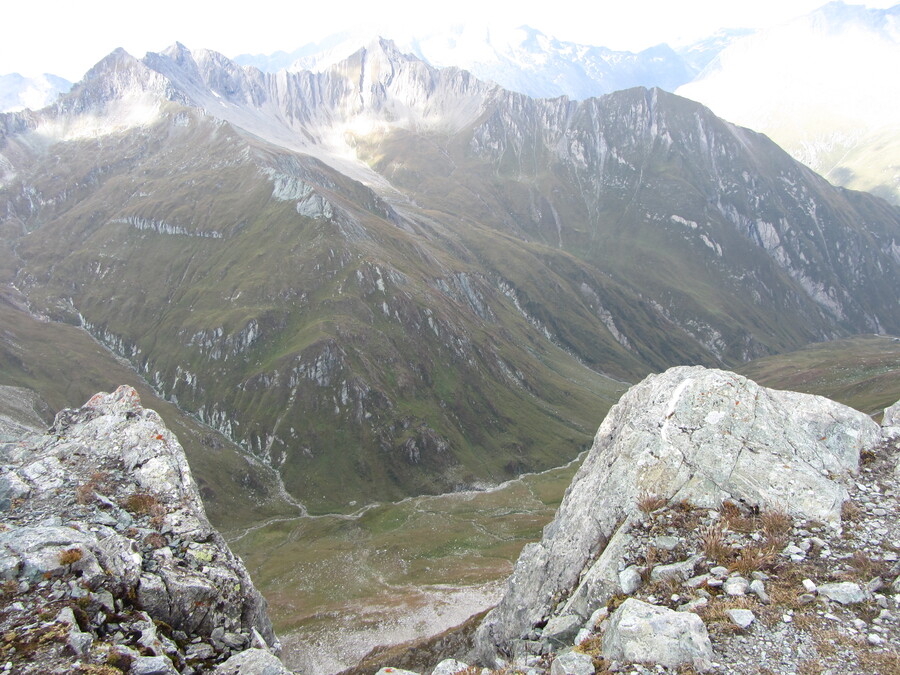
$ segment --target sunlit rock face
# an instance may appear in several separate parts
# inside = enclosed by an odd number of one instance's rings
[[[610,412],[598,430],[591,451],[571,484],[553,522],[545,529],[542,541],[525,547],[499,606],[486,617],[475,638],[481,658],[493,660],[498,653],[508,655],[516,651],[515,643],[526,638],[550,616],[578,615],[583,621],[620,589],[618,564],[628,537],[625,525],[637,518],[642,497],[652,494],[664,501],[688,503],[714,509],[727,499],[757,508],[780,508],[798,518],[840,525],[842,503],[848,498],[847,483],[857,474],[860,451],[876,447],[882,437],[881,428],[863,413],[821,397],[764,388],[737,374],[698,367],[678,367],[648,378],[631,388]]]

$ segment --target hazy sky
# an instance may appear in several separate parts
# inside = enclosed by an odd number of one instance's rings
[[[269,53],[279,50],[290,51],[340,30],[370,26],[383,34],[418,26],[428,29],[449,23],[458,23],[476,18],[515,26],[527,24],[560,39],[635,51],[663,42],[674,44],[702,37],[724,27],[764,27],[804,14],[825,3],[819,0],[595,0],[587,10],[583,0],[549,0],[491,3],[484,0],[455,0],[451,2],[428,2],[405,0],[256,0],[234,4],[216,0],[154,0],[140,3],[106,0],[46,0],[42,2],[6,2],[2,10],[3,38],[0,47],[0,74],[15,72],[30,76],[46,71],[77,81],[94,64],[118,46],[139,58],[149,51],[161,51],[177,40],[192,48],[206,47],[232,57],[242,53]],[[873,0],[857,3],[881,8],[896,5],[896,0]]]

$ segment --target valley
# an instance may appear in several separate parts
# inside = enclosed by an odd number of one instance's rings
[[[351,666],[374,645],[442,630],[491,605],[520,550],[548,523],[600,422],[630,384],[675,365],[695,364],[739,370],[762,384],[828,394],[871,415],[900,397],[900,307],[900,209],[872,195],[835,188],[760,134],[721,119],[700,104],[658,89],[633,88],[582,101],[529,98],[454,68],[436,69],[380,39],[320,72],[265,74],[210,51],[176,45],[140,60],[116,49],[54,107],[0,116],[0,384],[31,388],[55,411],[128,382],[181,439],[211,519],[246,563],[286,644],[287,664],[315,674]]]

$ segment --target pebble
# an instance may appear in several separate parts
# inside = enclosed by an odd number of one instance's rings
[[[726,613],[735,625],[736,625],[743,629],[747,628],[752,624],[756,617],[752,611],[745,609],[730,609],[725,611]]]
[[[749,590],[759,598],[761,602],[766,604],[770,602],[770,598],[765,590],[763,580],[755,579],[750,583]]]

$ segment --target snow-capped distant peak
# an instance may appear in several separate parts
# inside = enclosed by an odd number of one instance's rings
[[[0,76],[0,112],[12,112],[27,109],[38,110],[53,102],[62,93],[69,91],[73,84],[66,79],[50,74],[44,74],[37,77],[28,78],[16,73]]]

